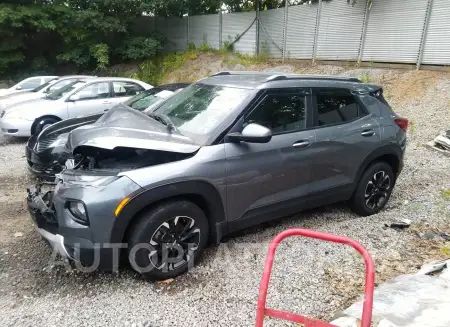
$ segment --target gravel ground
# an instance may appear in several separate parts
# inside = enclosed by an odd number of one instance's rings
[[[447,127],[450,120],[450,75],[437,73],[360,69],[346,70],[340,67],[320,66],[313,72],[322,73],[360,75],[383,81],[396,111],[412,121],[404,170],[386,209],[377,215],[363,218],[357,217],[343,204],[324,207],[239,233],[227,238],[221,245],[207,250],[199,266],[170,284],[152,283],[144,280],[125,266],[119,273],[81,273],[74,270],[69,272],[61,266],[51,267],[51,252],[44,242],[39,239],[23,206],[24,189],[34,180],[26,172],[23,151],[25,141],[0,137],[0,180],[2,187],[0,198],[0,314],[2,326],[250,326],[254,323],[258,289],[268,245],[273,236],[287,228],[300,227],[349,236],[360,242],[369,249],[377,264],[377,283],[395,275],[413,271],[425,261],[439,257],[442,244],[435,241],[421,241],[415,231],[449,231],[449,202],[440,192],[449,188],[450,172],[450,160],[422,146]],[[295,238],[286,240],[279,248],[269,291],[268,306],[328,319],[352,301],[360,293],[363,268],[361,259],[349,248],[306,239]],[[403,218],[411,219],[413,223],[410,229],[399,231],[389,228],[384,228],[384,224]],[[271,321],[266,322],[267,326],[284,326],[282,322]]]

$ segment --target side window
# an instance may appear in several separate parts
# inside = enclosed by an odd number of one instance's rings
[[[33,89],[41,85],[41,78],[33,78],[28,80],[27,80],[23,82],[18,85],[19,86],[23,89]]]
[[[347,90],[331,90],[322,90],[317,93],[317,106],[318,126],[324,126],[338,124],[354,120],[361,116],[361,111],[354,96]]]
[[[140,93],[140,92],[145,91],[143,87],[135,83],[129,82],[113,82],[113,86],[114,96],[117,97],[126,97],[133,96]]]
[[[271,129],[273,134],[288,132],[305,129],[306,123],[305,96],[299,92],[295,94],[291,93],[270,94],[266,96],[258,106],[245,118],[245,124],[256,123]]]
[[[80,100],[84,100],[103,99],[108,98],[110,97],[109,86],[109,82],[100,82],[98,83],[90,84],[75,94],[78,95]]]
[[[47,91],[47,93],[50,93],[61,88],[74,82],[74,80],[67,79],[69,80],[64,80],[57,82],[49,87]]]

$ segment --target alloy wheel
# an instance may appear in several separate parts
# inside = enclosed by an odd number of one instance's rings
[[[199,246],[201,237],[200,229],[196,224],[195,220],[190,217],[184,216],[176,216],[161,224],[153,234],[150,240],[150,244],[153,249],[149,254],[149,258],[152,265],[159,270],[168,270],[170,271],[178,268],[186,263],[188,263]]]
[[[365,190],[365,203],[368,208],[373,209],[382,207],[385,203],[388,197],[390,191],[391,185],[391,180],[388,174],[384,171],[379,171],[374,174],[372,178],[368,183]]]

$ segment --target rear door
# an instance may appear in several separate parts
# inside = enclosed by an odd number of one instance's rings
[[[366,156],[380,145],[380,128],[374,116],[368,112],[358,97],[352,94],[348,89],[332,88],[313,89],[313,102],[314,114],[313,121],[315,128],[315,142],[312,146],[314,158],[314,163],[311,167],[311,181],[310,190],[312,194],[323,191],[334,193],[344,198],[348,196],[345,191],[351,192],[357,171]]]
[[[275,208],[280,205],[283,209],[289,207],[292,203],[308,194],[308,186],[310,179],[310,146],[314,140],[314,130],[308,129],[310,122],[308,112],[310,105],[310,89],[291,88],[293,89],[272,90],[266,91],[261,100],[244,117],[242,128],[249,123],[256,123],[271,129],[273,136],[270,142],[262,144],[241,142],[241,143],[225,143],[227,180],[227,207],[228,219],[236,221],[239,217],[250,225],[256,223],[257,217],[275,218],[281,211]],[[271,216],[270,211],[274,211],[275,216]]]
[[[103,112],[111,108],[111,98],[110,83],[107,81],[102,81],[89,84],[81,89],[77,92],[72,95],[69,99],[68,106],[68,114],[70,118]],[[76,96],[76,101],[70,101],[70,99],[74,99],[74,96]]]

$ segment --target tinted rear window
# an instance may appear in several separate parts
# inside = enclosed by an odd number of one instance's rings
[[[360,108],[354,96],[347,90],[331,90],[322,90],[317,93],[317,115],[318,119],[317,121],[319,126],[325,126],[338,124],[354,120],[360,117]]]

